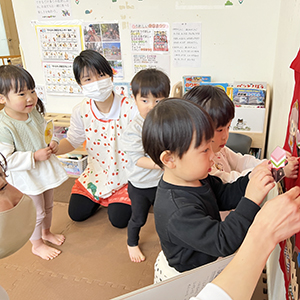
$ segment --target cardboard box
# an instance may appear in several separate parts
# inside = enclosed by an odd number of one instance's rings
[[[87,162],[88,156],[86,156],[81,159],[68,159],[60,157],[57,157],[64,168],[68,175],[76,175],[78,176],[83,172],[87,165]]]

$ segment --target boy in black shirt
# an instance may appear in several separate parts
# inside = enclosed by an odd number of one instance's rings
[[[154,207],[155,222],[162,248],[170,266],[181,272],[189,270],[214,261],[220,256],[224,257],[235,252],[241,244],[263,200],[267,194],[275,185],[267,162],[256,167],[250,174],[240,178],[236,182],[229,184],[223,184],[219,178],[208,174],[213,163],[212,159],[214,155],[211,144],[214,133],[213,122],[207,113],[198,105],[183,99],[170,98],[159,102],[148,114],[144,123],[142,136],[144,149],[156,164],[164,169],[164,174],[158,186]],[[234,209],[222,223],[220,217],[220,211]]]

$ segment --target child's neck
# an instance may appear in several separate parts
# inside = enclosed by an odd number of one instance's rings
[[[28,114],[26,113],[18,113],[6,107],[3,108],[6,114],[13,119],[20,121],[26,121],[28,118]]]
[[[114,100],[114,96],[113,91],[110,96],[103,102],[95,101],[95,104],[99,111],[103,113],[109,113],[112,106]]]
[[[173,185],[179,186],[194,187],[198,187],[202,186],[202,183],[198,180],[188,181],[183,178],[179,176],[170,169],[165,168],[164,170],[163,179],[164,181]]]

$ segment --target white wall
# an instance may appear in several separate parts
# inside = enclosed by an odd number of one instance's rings
[[[213,81],[232,82],[236,80],[267,81],[272,87],[273,83],[274,64],[280,0],[246,0],[241,4],[236,0],[231,0],[235,5],[221,9],[214,9],[210,7],[200,9],[198,5],[214,3],[210,0],[183,0],[177,1],[169,0],[165,1],[157,0],[118,0],[114,4],[111,0],[91,1],[93,0],[79,1],[78,5],[71,0],[73,18],[85,21],[120,21],[121,45],[125,75],[124,81],[130,81],[132,77],[130,37],[128,24],[135,22],[169,22],[171,26],[173,22],[202,22],[202,68],[171,68],[171,80],[173,84],[180,80],[183,75],[211,75]],[[26,67],[33,75],[37,84],[44,85],[39,49],[34,29],[30,24],[31,20],[37,19],[35,4],[35,0],[12,0],[15,13],[20,42],[24,52]],[[61,112],[70,113],[72,108],[81,99],[77,97],[57,96],[48,96],[47,112]],[[92,13],[88,15],[84,13],[86,9],[92,9]],[[192,4],[197,7],[190,9]],[[213,0],[219,4],[220,0]]]

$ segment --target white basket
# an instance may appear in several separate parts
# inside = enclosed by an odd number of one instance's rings
[[[79,175],[83,172],[87,165],[87,162],[88,156],[86,156],[79,160],[62,158],[60,157],[58,158],[68,175]]]

